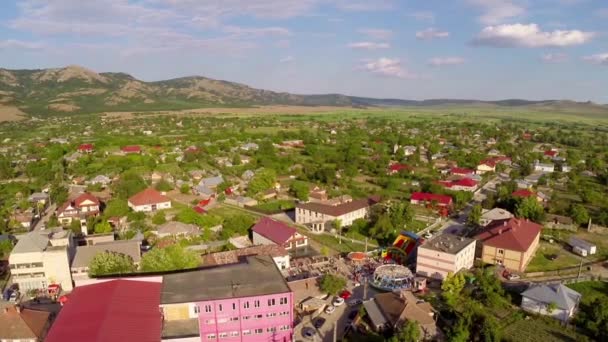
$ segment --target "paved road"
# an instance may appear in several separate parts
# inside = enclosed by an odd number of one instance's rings
[[[56,210],[56,206],[55,204],[51,204],[46,210],[44,215],[42,217],[34,226],[32,230],[33,231],[40,231],[43,225],[46,227],[46,225],[50,218]]]

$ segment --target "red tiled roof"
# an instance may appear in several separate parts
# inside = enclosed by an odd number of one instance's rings
[[[505,249],[523,252],[527,251],[536,238],[540,233],[542,226],[533,222],[523,219],[512,218],[504,220],[497,220],[490,223],[486,229],[474,238],[479,240],[485,245]]]
[[[535,193],[527,189],[521,189],[515,191],[511,194],[513,198],[514,197],[520,197],[525,198],[535,196]]]
[[[552,150],[548,150],[544,152],[545,157],[546,156],[554,157],[559,153],[556,151]]]
[[[469,187],[474,187],[478,185],[478,182],[469,178],[465,178],[461,179],[452,181],[439,181],[438,183],[446,187],[450,188],[454,186]]]
[[[156,190],[152,188],[148,188],[144,190],[129,198],[129,202],[134,205],[137,206],[162,203],[171,201],[170,199],[162,194]]]
[[[88,143],[89,144],[81,144],[78,148],[79,151],[92,151],[94,148],[92,144]]]
[[[282,245],[286,242],[296,233],[296,229],[287,225],[284,223],[271,219],[267,217],[263,217],[261,220],[252,227],[252,231],[274,242],[279,245]]]
[[[159,311],[161,283],[144,281],[114,280],[96,284],[76,287],[73,292],[69,295],[69,299],[60,312],[49,332],[45,341],[50,342],[77,342],[81,341],[112,342],[119,341],[142,342],[161,341],[161,315]]]
[[[100,203],[98,198],[89,193],[84,193],[75,198],[74,201],[75,206],[80,207],[81,205],[84,201],[88,200],[92,202],[97,205],[101,204]]]
[[[121,148],[122,151],[126,153],[137,153],[141,152],[141,147],[137,145],[129,145]]]
[[[411,200],[422,201],[430,202],[435,201],[441,204],[448,205],[452,203],[452,199],[450,196],[437,194],[428,193],[420,192],[414,192],[411,196]]]
[[[0,313],[0,338],[11,340],[27,340],[31,339],[36,340],[43,340],[44,338],[45,328],[49,320],[50,312],[21,308],[19,312],[15,306],[5,306]]]
[[[404,170],[411,170],[411,168],[410,166],[398,163],[396,163],[389,166],[389,170],[392,171],[398,172]]]
[[[199,206],[195,206],[194,208],[193,206],[193,210],[198,213],[201,214],[205,214],[206,212],[207,211],[203,208]]]
[[[470,169],[464,168],[454,167],[449,171],[453,174],[461,175],[465,175],[474,174],[475,172],[475,171]]]
[[[496,160],[494,159],[487,159],[482,161],[481,161],[479,165],[486,165],[490,167],[495,167],[496,165]]]

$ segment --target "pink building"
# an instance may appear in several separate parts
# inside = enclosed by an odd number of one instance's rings
[[[270,256],[250,256],[243,259],[239,263],[164,275],[161,296],[161,310],[163,314],[163,340],[181,341],[292,341],[293,303],[293,294]]]

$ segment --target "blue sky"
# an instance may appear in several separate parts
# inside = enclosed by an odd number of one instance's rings
[[[341,93],[351,95],[413,99],[447,98],[499,99],[514,98],[537,99],[570,99],[608,103],[608,1],[602,0],[97,0],[29,0],[13,1],[5,0],[0,3],[0,67],[11,69],[59,67],[75,63],[98,71],[120,71],[148,81],[198,75],[244,83],[254,87],[298,93]]]

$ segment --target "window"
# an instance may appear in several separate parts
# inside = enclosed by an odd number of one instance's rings
[[[199,314],[200,312],[200,307],[197,305],[195,305],[193,309],[193,310],[195,314]]]
[[[498,254],[504,255],[504,250],[502,249],[498,249]]]
[[[219,318],[218,320],[217,318],[217,323],[219,324],[228,322],[228,319],[226,318]]]
[[[228,333],[226,332],[221,332],[223,333],[219,333],[219,338],[226,338],[228,337]]]
[[[249,330],[243,330],[242,333],[243,336],[250,335],[251,335],[251,331]]]
[[[232,310],[236,310],[236,303],[232,303]]]
[[[205,320],[205,323],[209,325],[211,324],[215,324],[215,320],[213,319],[207,319],[209,320]]]
[[[272,299],[268,299],[268,306],[274,306],[275,304],[275,300],[273,297]]]
[[[231,317],[230,319],[230,323],[231,322],[239,321],[239,317]]]
[[[263,315],[262,314],[258,314],[254,316],[256,319],[262,319],[263,317]]]
[[[260,302],[259,300],[255,300],[254,302],[254,306],[255,308],[259,308],[260,306]]]
[[[266,314],[266,317],[276,317],[277,315],[277,313],[270,313]]]
[[[205,305],[205,312],[208,313],[212,312],[211,305]]]
[[[261,334],[263,333],[263,329],[255,329],[254,332],[256,334]]]
[[[287,316],[289,315],[289,311],[284,311],[280,313],[279,312],[279,316]]]
[[[207,339],[215,339],[216,337],[216,335],[214,334],[208,334],[207,337]]]
[[[222,304],[218,304],[218,311],[221,312],[223,311],[223,305]]]
[[[242,320],[249,320],[251,317],[252,316],[242,316]]]
[[[288,325],[284,325],[280,327],[279,330],[283,331],[290,330],[290,326]]]
[[[284,297],[280,298],[280,304],[283,305],[287,304],[288,303],[288,299],[287,297]]]
[[[249,301],[246,301],[243,306],[245,309],[249,309],[250,306]]]
[[[231,337],[235,337],[239,336],[239,332],[237,331],[232,331],[231,333],[230,331],[230,335]]]
[[[267,332],[276,332],[276,327],[270,327],[272,328],[267,328]]]

